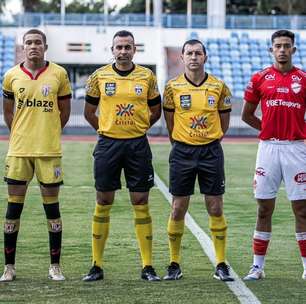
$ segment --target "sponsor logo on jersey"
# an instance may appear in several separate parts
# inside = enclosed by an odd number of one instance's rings
[[[301,108],[301,104],[297,102],[286,101],[282,99],[274,99],[272,100],[267,100],[266,102],[266,106],[269,107],[273,107],[284,106],[290,108],[295,108],[299,109]]]
[[[294,178],[295,182],[298,184],[306,184],[306,172],[300,172],[302,173],[298,173]]]
[[[297,82],[293,82],[291,85],[291,87],[292,91],[296,94],[300,92],[301,90],[301,84]]]
[[[143,90],[143,87],[140,85],[135,85],[135,89],[134,87],[136,95],[138,95],[138,96],[142,94]]]
[[[275,80],[275,74],[266,74],[265,77],[266,80]]]
[[[54,167],[54,174],[55,178],[59,178],[61,175],[61,168],[59,167]]]
[[[105,94],[108,96],[113,96],[116,92],[116,83],[105,83]]]
[[[190,127],[192,129],[206,129],[207,127],[207,117],[201,116],[193,116],[195,117],[190,117],[191,122]]]
[[[278,93],[289,93],[289,88],[285,87],[278,87],[277,90]]]
[[[215,103],[215,97],[213,96],[208,96],[208,104],[209,106],[213,106]]]
[[[191,105],[191,95],[181,95],[180,98],[180,104],[182,109],[190,109]]]
[[[228,96],[224,98],[224,105],[228,105],[227,106],[231,105],[231,98],[232,97]]]
[[[117,104],[116,107],[116,115],[119,116],[123,117],[124,116],[133,116],[134,112],[135,112],[134,105],[132,104]]]
[[[37,100],[34,98],[33,100],[27,99],[26,100],[18,99],[17,106],[18,109],[20,109],[24,106],[25,107],[43,108],[43,112],[52,112],[54,103],[53,101],[43,100]]]
[[[51,89],[50,85],[43,85],[42,88],[41,93],[42,91],[42,95],[46,97],[47,96],[49,95]]]
[[[292,80],[296,82],[300,82],[302,79],[303,78],[296,75],[292,75],[291,78]]]
[[[266,174],[265,170],[263,169],[265,168],[259,167],[257,168],[256,168],[255,172],[257,176],[265,176]]]

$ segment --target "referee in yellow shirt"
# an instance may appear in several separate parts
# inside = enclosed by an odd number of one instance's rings
[[[228,129],[231,109],[231,93],[227,86],[220,80],[204,71],[204,65],[207,59],[206,50],[203,44],[197,40],[188,40],[183,46],[181,55],[184,66],[185,72],[167,83],[164,94],[163,108],[169,135],[172,145],[172,150],[170,154],[170,191],[173,196],[172,211],[168,223],[168,232],[170,252],[170,264],[164,280],[176,280],[182,278],[182,272],[180,266],[181,250],[181,241],[184,231],[184,218],[189,205],[190,197],[194,192],[195,181],[197,176],[201,193],[204,195],[204,199],[209,216],[209,223],[216,256],[216,267],[214,278],[224,281],[232,281],[228,266],[225,262],[225,253],[227,224],[223,212],[223,196],[225,188],[224,165],[223,153],[220,141]]]
[[[104,278],[103,267],[103,254],[109,231],[110,217],[110,212],[115,196],[115,191],[121,188],[120,176],[123,168],[130,199],[134,210],[135,228],[142,260],[141,278],[150,281],[156,281],[160,280],[152,266],[152,222],[148,206],[149,190],[154,184],[154,174],[152,164],[152,155],[145,132],[161,117],[161,99],[154,74],[148,69],[133,63],[132,60],[136,50],[133,34],[127,31],[119,31],[114,35],[111,49],[115,60],[113,64],[106,65],[95,71],[88,79],[86,93],[86,100],[84,112],[85,117],[90,124],[99,133],[99,139],[94,152],[94,173],[97,198],[92,225],[92,266],[89,272],[82,280],[87,281],[96,281]],[[99,117],[95,114],[99,108]]]

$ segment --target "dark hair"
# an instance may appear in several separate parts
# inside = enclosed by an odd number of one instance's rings
[[[194,39],[189,39],[191,40],[187,40],[184,44],[182,48],[182,54],[183,54],[185,50],[185,46],[187,45],[191,45],[200,44],[202,47],[204,53],[206,56],[206,49],[204,45],[200,40]]]
[[[37,34],[41,35],[42,38],[45,45],[47,44],[47,42],[46,35],[41,31],[37,29],[34,28],[29,30],[23,35],[23,41],[24,41],[26,36],[30,34]]]
[[[292,40],[292,44],[294,44],[295,38],[295,34],[292,32],[288,30],[279,30],[275,32],[274,32],[271,37],[271,41],[273,45],[273,43],[275,38],[282,37],[287,37],[291,39]]]
[[[128,37],[128,36],[132,37],[133,41],[135,40],[133,34],[130,32],[125,30],[121,30],[121,31],[116,32],[114,36],[113,35],[113,39],[114,41],[115,37]]]

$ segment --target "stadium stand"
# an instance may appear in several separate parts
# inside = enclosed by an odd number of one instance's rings
[[[0,79],[2,84],[2,82],[3,76],[7,70],[13,66],[14,66],[15,62],[15,38],[14,36],[4,35],[0,32]],[[2,95],[2,88],[0,88],[0,92]]]

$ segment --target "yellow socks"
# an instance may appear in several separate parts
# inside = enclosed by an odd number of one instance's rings
[[[217,265],[222,262],[225,262],[226,239],[226,235],[227,225],[224,215],[218,217],[213,216],[209,216],[209,226],[211,231],[212,239],[214,245],[216,258],[216,263]]]
[[[180,263],[180,255],[181,241],[184,231],[184,220],[174,221],[170,215],[168,222],[168,236],[169,240],[170,258],[170,262]]]
[[[152,265],[152,222],[151,217],[149,212],[149,208],[148,203],[144,205],[133,205],[134,210],[136,235],[138,242],[140,250],[142,261],[143,267],[145,266]]]
[[[103,256],[105,244],[109,234],[110,212],[112,205],[104,205],[96,204],[95,210],[92,223],[92,245],[93,265],[97,266],[102,268],[103,260]]]

